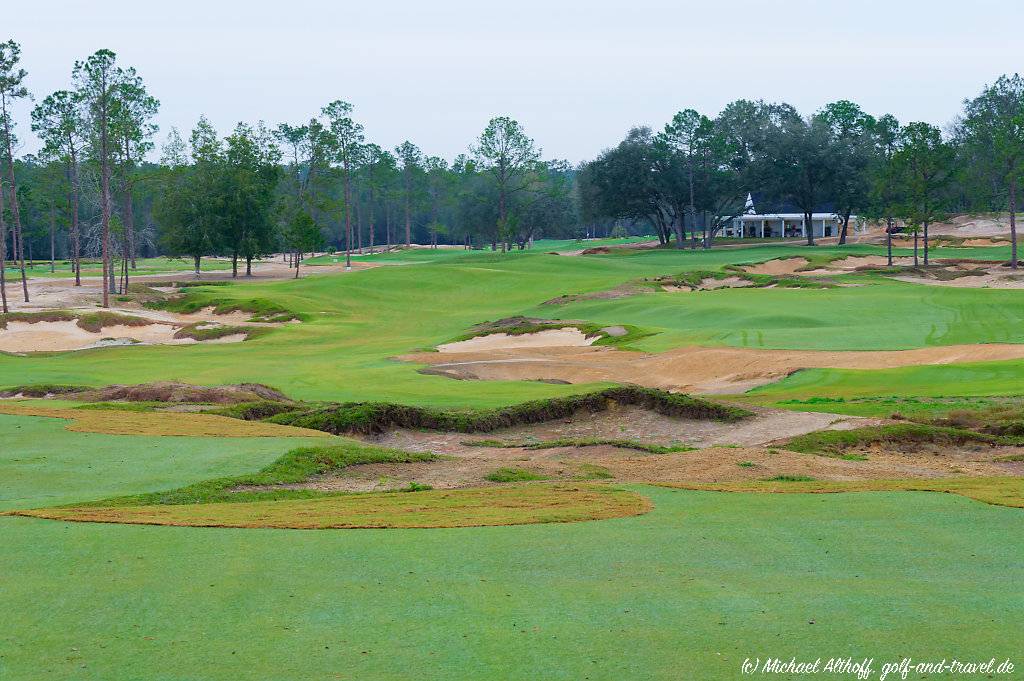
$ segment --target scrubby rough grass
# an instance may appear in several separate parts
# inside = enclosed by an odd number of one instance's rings
[[[926,492],[942,492],[960,495],[988,504],[1024,508],[1024,477],[931,478],[896,480],[823,481],[791,479],[800,476],[780,476],[771,480],[730,483],[657,483],[662,486],[686,489],[731,492],[790,493],[888,492],[899,491]]]
[[[847,430],[826,430],[813,432],[790,439],[784,447],[793,451],[830,456],[840,456],[845,450],[876,445],[884,445],[894,447],[925,444],[948,445],[980,444],[997,445],[1019,444],[1021,440],[978,433],[967,429],[915,423],[898,423],[879,426],[871,426]]]
[[[221,325],[213,326],[206,326],[202,323],[196,323],[181,328],[174,335],[175,339],[191,338],[197,341],[209,341],[234,335],[244,335],[246,340],[250,340],[268,332],[271,329],[240,326]]]
[[[97,333],[104,327],[119,325],[132,327],[145,326],[158,323],[154,320],[136,316],[104,311],[81,313],[58,310],[52,311],[28,312],[11,312],[0,315],[0,329],[6,329],[9,322],[21,322],[30,324],[48,322],[75,321],[76,325],[86,331]]]
[[[721,270],[700,270],[690,271],[658,278],[645,282],[649,286],[661,286],[668,285],[689,287],[695,289],[700,289],[703,281],[707,279],[722,280],[730,278],[738,278],[750,283],[746,288],[763,288],[767,287],[788,288],[822,289],[835,287],[834,283],[805,277],[761,274],[749,273],[737,266],[731,266]]]
[[[435,460],[435,454],[407,452],[351,442],[326,446],[297,448],[290,451],[256,473],[212,479],[173,490],[128,496],[94,502],[87,506],[123,506],[201,504],[278,500],[330,496],[332,493],[302,489],[256,489],[304,482],[314,476],[339,471],[351,465],[379,463],[405,463]]]
[[[355,433],[371,435],[395,428],[423,428],[433,430],[461,432],[486,432],[509,427],[569,417],[580,411],[600,412],[606,410],[611,402],[642,407],[671,417],[738,421],[751,413],[741,408],[683,395],[634,386],[622,386],[579,395],[527,402],[503,408],[483,410],[446,410],[385,403],[349,403],[280,413],[269,418],[269,422],[319,430],[334,434]]]
[[[191,291],[176,297],[145,302],[145,307],[185,314],[191,314],[212,307],[215,314],[227,314],[233,312],[251,313],[253,322],[281,322],[305,318],[301,314],[291,311],[272,301],[264,298],[230,299],[213,297],[202,291]]]
[[[673,445],[665,446],[628,439],[576,438],[562,438],[553,440],[537,441],[512,441],[489,439],[462,442],[465,445],[483,447],[508,448],[519,448],[533,450],[538,450],[565,447],[581,447],[606,446],[641,451],[653,454],[662,454],[693,451],[694,447],[682,445]]]
[[[593,344],[617,346],[621,349],[628,349],[628,344],[654,334],[653,333],[632,325],[601,325],[575,320],[552,320],[531,318],[516,316],[475,325],[470,331],[447,341],[443,345],[501,333],[511,336],[531,334],[551,330],[574,328],[578,330],[588,338],[596,338]],[[621,326],[626,332],[621,335],[615,336],[603,330],[609,326]]]
[[[635,492],[601,486],[554,484],[474,489],[335,495],[319,498],[237,503],[59,508],[17,512],[21,515],[70,521],[210,527],[311,529],[350,528],[426,528],[492,526],[542,523],[559,523],[616,518],[643,514],[651,509],[650,501]]]
[[[86,410],[75,408],[57,408],[35,404],[12,403],[0,403],[0,414],[46,417],[71,420],[66,430],[81,432],[126,435],[224,437],[283,437],[296,436],[309,437],[324,436],[324,432],[261,422],[249,422],[205,413],[178,413],[143,411]]]
[[[511,467],[503,467],[493,471],[484,477],[491,482],[506,483],[544,480],[549,477],[527,469]]]

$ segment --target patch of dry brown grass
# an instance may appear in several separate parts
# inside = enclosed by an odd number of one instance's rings
[[[136,412],[116,410],[93,410],[47,407],[34,404],[0,403],[0,414],[46,417],[71,420],[66,429],[70,431],[123,435],[233,437],[330,437],[327,433],[310,429],[253,421],[244,421],[227,417],[199,413],[167,412]]]
[[[787,493],[827,493],[885,491],[915,491],[938,492],[957,494],[988,504],[1020,508],[1024,508],[1024,477],[990,477],[964,478],[960,477],[894,480],[822,481],[760,481],[710,484],[690,483],[654,483],[660,486],[685,489],[731,492]]]
[[[531,484],[511,487],[361,494],[344,494],[315,498],[233,503],[99,507],[70,507],[14,511],[9,514],[68,521],[206,527],[305,529],[358,528],[441,528],[572,522],[632,516],[648,512],[653,506],[648,499],[634,492],[598,485]]]

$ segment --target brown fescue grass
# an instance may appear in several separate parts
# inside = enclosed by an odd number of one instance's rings
[[[199,527],[303,529],[412,528],[446,528],[588,521],[640,515],[652,509],[651,501],[635,492],[598,485],[531,484],[511,487],[360,494],[342,494],[310,499],[183,505],[160,505],[101,507],[69,507],[13,511],[7,514],[67,521]]]
[[[685,489],[728,492],[787,493],[830,493],[888,491],[916,491],[958,494],[988,504],[1018,508],[1024,508],[1024,477],[987,477],[961,478],[939,478],[892,480],[830,481],[761,481],[705,484],[693,483],[654,483],[660,486]]]
[[[330,437],[327,433],[309,429],[255,421],[243,421],[227,417],[199,413],[141,412],[73,409],[39,406],[34,404],[0,403],[0,414],[57,418],[71,420],[66,429],[70,431],[122,435],[228,437]]]

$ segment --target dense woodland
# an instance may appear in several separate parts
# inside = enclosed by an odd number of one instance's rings
[[[159,131],[153,122],[160,104],[133,68],[118,63],[115,53],[103,49],[72,66],[67,89],[35,97],[30,120],[14,120],[12,105],[31,96],[17,43],[10,41],[0,44],[0,287],[6,312],[8,294],[27,297],[26,272],[43,260],[65,262],[79,274],[82,258],[99,258],[105,274],[104,300],[125,286],[138,258],[161,254],[192,259],[198,273],[204,256],[231,257],[236,275],[249,273],[253,260],[282,252],[293,264],[312,251],[369,252],[412,244],[452,244],[505,251],[529,246],[534,238],[653,234],[666,246],[711,248],[721,228],[743,211],[747,194],[754,191],[797,206],[808,216],[824,204],[842,218],[841,244],[845,242],[852,214],[886,223],[889,232],[919,232],[926,246],[928,226],[954,212],[1008,212],[1015,268],[1017,188],[1024,173],[1024,79],[1002,76],[963,104],[962,114],[944,130],[923,122],[900,123],[893,115],[871,116],[851,101],[837,101],[808,116],[783,103],[736,100],[713,119],[691,109],[679,112],[660,130],[639,126],[593,160],[577,165],[547,159],[517,120],[494,117],[463,153],[450,161],[425,154],[410,140],[388,150],[366,139],[352,105],[338,99],[303,121],[239,123],[232,131],[217,131],[202,116],[192,131]],[[38,154],[18,154],[28,133],[43,142]]]

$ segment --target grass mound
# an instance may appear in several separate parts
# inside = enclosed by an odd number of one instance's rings
[[[882,491],[886,492],[905,491],[920,491],[949,493],[963,496],[988,504],[1024,508],[1024,477],[976,477],[972,478],[933,478],[894,480],[827,481],[804,480],[770,480],[743,482],[702,484],[696,483],[657,483],[661,486],[684,489],[730,492],[759,493],[836,493]]]
[[[665,446],[628,439],[574,438],[562,438],[552,440],[515,442],[509,441],[488,439],[464,442],[463,444],[470,446],[504,448],[519,448],[533,450],[538,450],[565,447],[581,447],[606,446],[641,451],[653,454],[663,454],[692,451],[696,448],[683,445],[673,446]]]
[[[151,325],[159,322],[146,318],[103,311],[84,313],[57,310],[55,311],[27,312],[11,312],[4,314],[0,314],[0,329],[6,329],[9,322],[37,323],[74,321],[79,328],[94,333],[99,333],[103,327],[116,326],[129,326],[134,327]]]
[[[644,514],[652,508],[650,501],[634,492],[598,485],[576,484],[539,484],[520,486],[364,494],[339,494],[316,498],[297,498],[269,501],[171,505],[79,506],[11,512],[16,515],[71,521],[207,527],[319,529],[338,528],[419,528],[495,526],[540,523],[559,523],[616,518]]]
[[[828,430],[813,432],[793,438],[785,445],[787,449],[798,452],[830,456],[842,456],[845,451],[875,445],[887,445],[895,448],[928,444],[961,446],[967,444],[1017,444],[1018,441],[960,428],[914,423],[900,423],[847,430]]]
[[[797,276],[786,276],[748,273],[739,267],[728,267],[723,270],[695,270],[648,280],[648,285],[685,287],[695,291],[704,290],[704,281],[708,279],[719,281],[735,278],[747,282],[746,286],[750,288],[762,288],[769,287],[815,289],[834,288],[835,284],[829,282]]]
[[[259,471],[251,474],[212,479],[169,491],[141,494],[75,505],[79,507],[202,504],[260,501],[328,496],[329,492],[301,489],[265,489],[279,486],[304,482],[315,476],[339,471],[352,465],[382,463],[406,463],[436,460],[436,455],[429,453],[416,453],[378,447],[355,442],[347,442],[320,447],[300,447],[292,450]]]
[[[266,333],[270,329],[239,326],[220,325],[210,326],[205,323],[201,322],[183,327],[174,334],[174,339],[184,339],[189,338],[199,341],[210,341],[236,335],[244,335],[246,341]]]
[[[567,328],[576,328],[589,338],[596,337],[595,345],[609,345],[624,346],[630,343],[653,334],[637,327],[624,325],[620,328],[625,332],[614,335],[608,331],[609,326],[576,320],[564,320],[515,316],[494,321],[485,322],[475,325],[466,333],[442,344],[448,344],[501,333],[511,336],[530,334]]]
[[[610,403],[638,406],[670,417],[737,421],[750,415],[748,411],[734,406],[721,404],[698,398],[635,386],[621,386],[584,394],[533,401],[496,409],[450,410],[385,403],[346,403],[280,413],[266,420],[272,423],[297,426],[337,434],[353,433],[373,435],[395,428],[423,429],[458,432],[487,432],[509,427],[569,417],[580,411],[599,412],[609,409]]]
[[[30,398],[44,398],[54,396],[67,396],[91,390],[90,386],[40,383],[39,384],[17,385],[0,389],[0,398],[7,398],[19,395]]]
[[[526,469],[510,467],[502,467],[486,475],[484,478],[490,481],[502,483],[547,480],[548,476]]]
[[[76,391],[75,399],[90,402],[112,402],[116,401],[209,404],[230,404],[267,402],[290,403],[289,397],[274,388],[258,383],[247,383],[219,386],[201,386],[178,382],[157,382],[133,385],[112,385],[101,388],[85,388]]]
[[[205,413],[192,413],[119,410],[115,413],[100,409],[58,408],[13,402],[0,404],[0,414],[57,418],[71,421],[66,430],[77,432],[100,433],[112,435],[186,436],[193,437],[325,437],[324,432],[283,426],[271,423],[243,421]]]
[[[214,314],[228,314],[234,312],[241,312],[251,314],[251,322],[273,323],[304,319],[303,315],[287,309],[274,302],[264,298],[236,299],[213,298],[196,292],[187,292],[183,295],[145,302],[145,307],[183,314],[192,314],[207,308],[213,308]],[[202,287],[210,284],[203,282]]]

